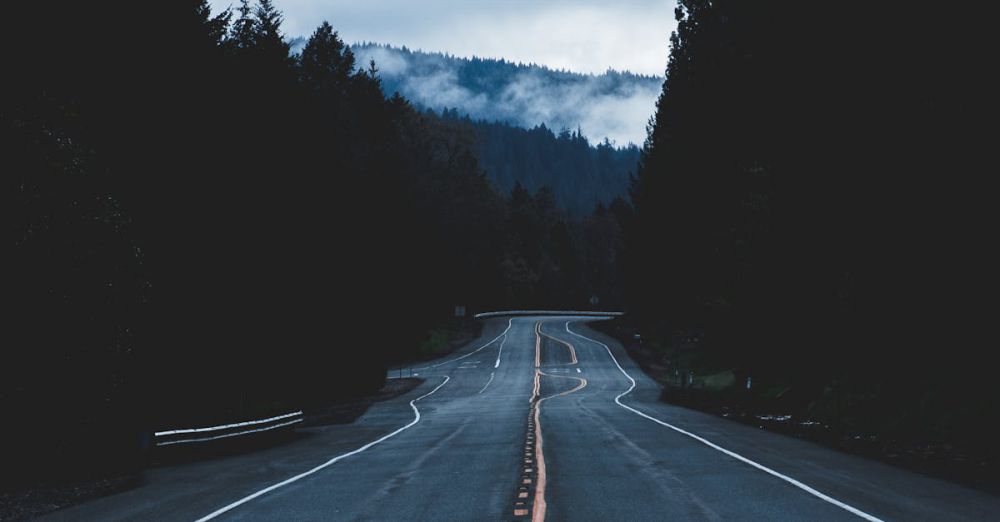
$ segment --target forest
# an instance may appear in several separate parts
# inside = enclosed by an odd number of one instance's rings
[[[244,0],[218,14],[203,0],[140,3],[111,0],[49,7],[34,1],[7,6],[0,45],[7,83],[0,104],[0,194],[8,223],[3,243],[5,320],[0,409],[27,429],[3,430],[0,480],[137,465],[143,435],[164,427],[236,420],[372,393],[384,384],[387,366],[412,359],[431,329],[451,321],[456,304],[474,311],[509,308],[583,308],[597,294],[601,308],[625,309],[629,323],[667,354],[678,339],[697,339],[697,354],[684,369],[704,374],[729,368],[754,380],[754,392],[847,431],[908,440],[948,442],[996,463],[1000,424],[989,301],[996,294],[990,136],[996,97],[983,21],[951,7],[914,3],[904,12],[889,7],[773,1],[679,0],[665,81],[613,72],[586,80],[594,93],[627,99],[652,82],[659,98],[642,149],[620,146],[589,130],[581,114],[560,114],[543,127],[452,103],[434,106],[408,93],[389,62],[364,60],[326,22],[293,49],[273,0]],[[470,58],[455,73],[461,87],[499,93],[509,87],[508,69],[572,83],[569,73]],[[442,62],[453,58],[402,50],[409,58]]]
[[[353,52],[365,63],[372,59],[379,63],[385,94],[400,93],[418,107],[438,111],[453,109],[476,120],[498,121],[524,128],[532,128],[543,124],[554,130],[582,128],[583,133],[598,142],[608,138],[618,146],[640,145],[645,136],[644,126],[664,78],[608,69],[600,75],[552,69],[538,64],[515,63],[502,58],[474,57],[465,58],[437,52],[428,52],[374,43],[359,43],[351,46]]]
[[[667,355],[686,340],[697,339],[696,355],[683,369],[706,375],[730,368],[753,379],[753,391],[770,407],[815,420],[854,436],[956,447],[961,461],[996,463],[1000,424],[992,351],[996,337],[984,306],[993,292],[995,255],[989,254],[995,211],[986,171],[995,160],[979,129],[991,122],[996,92],[985,78],[985,33],[972,20],[928,3],[910,3],[905,10],[883,5],[854,9],[838,4],[680,0],[667,75],[633,189],[634,225],[625,230],[626,299],[632,318]]]
[[[617,147],[607,137],[594,147],[579,128],[573,131],[564,128],[557,133],[542,124],[528,129],[497,121],[474,120],[467,115],[461,117],[456,109],[444,109],[440,117],[456,126],[456,131],[473,137],[473,148],[480,167],[502,192],[508,193],[519,183],[533,193],[546,187],[552,191],[557,205],[574,218],[584,218],[592,214],[599,205],[609,206],[617,199],[627,200],[629,188],[638,163],[640,151],[637,146]]]
[[[17,6],[18,30],[5,34],[3,61],[18,80],[0,108],[4,208],[11,210],[5,245],[7,317],[0,391],[0,408],[31,430],[4,430],[4,478],[88,471],[133,463],[143,435],[166,427],[238,420],[370,393],[383,385],[387,365],[411,358],[431,328],[449,321],[457,304],[474,311],[505,306],[583,306],[595,292],[611,301],[621,293],[613,267],[622,242],[618,218],[630,211],[622,199],[570,220],[550,188],[515,185],[502,192],[486,177],[476,158],[476,141],[455,122],[416,109],[402,96],[384,96],[377,63],[361,64],[328,23],[317,28],[297,54],[281,32],[282,15],[270,0],[262,0],[213,14],[206,2],[71,4],[52,12],[32,3]],[[24,39],[45,34],[46,44],[22,53]]]

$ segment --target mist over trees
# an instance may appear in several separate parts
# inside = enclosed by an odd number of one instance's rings
[[[994,99],[982,77],[985,48],[975,24],[957,24],[939,7],[914,2],[898,10],[885,6],[867,6],[861,11],[832,4],[680,0],[667,75],[634,189],[635,225],[625,230],[629,309],[662,338],[699,332],[702,372],[735,367],[743,376],[752,374],[761,391],[833,426],[892,439],[946,441],[994,459],[998,425],[994,370],[983,347],[995,344],[977,297],[992,293],[992,256],[985,255],[992,205],[986,200],[984,167],[993,163],[977,132]]]
[[[618,147],[639,144],[643,138],[643,131],[662,83],[662,78],[611,70],[599,75],[554,70],[534,64],[513,63],[505,60],[479,57],[465,58],[370,43],[352,45],[352,50],[364,64],[373,59],[378,64],[386,94],[399,92],[417,106],[438,111],[453,109],[476,120],[499,121],[525,128],[534,128],[542,124],[552,129],[581,129],[585,135],[599,142],[609,137]]]
[[[321,25],[294,56],[281,30],[282,16],[271,1],[245,2],[214,15],[204,1],[70,3],[59,10],[25,2],[8,13],[17,29],[4,33],[3,58],[13,81],[0,109],[4,209],[10,210],[4,293],[8,316],[0,381],[0,408],[28,429],[4,430],[4,479],[92,472],[129,463],[153,429],[240,420],[367,393],[383,385],[386,365],[411,358],[430,328],[448,321],[456,304],[474,310],[510,306],[581,306],[595,293],[611,301],[620,296],[614,265],[621,247],[619,218],[631,210],[621,199],[582,219],[569,219],[548,188],[498,190],[478,165],[475,140],[464,124],[415,110],[404,97],[385,97],[378,67],[364,67],[328,24]],[[24,52],[24,42],[45,33],[47,44]]]

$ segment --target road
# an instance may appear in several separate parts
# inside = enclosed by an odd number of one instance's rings
[[[659,387],[635,365],[618,343],[584,325],[593,318],[542,316],[489,319],[479,340],[446,358],[406,369],[426,381],[404,396],[375,404],[353,424],[299,429],[299,439],[258,452],[147,470],[143,484],[131,490],[52,513],[42,520],[283,520],[636,521],[657,520],[993,520],[1000,518],[998,497],[658,401]]]

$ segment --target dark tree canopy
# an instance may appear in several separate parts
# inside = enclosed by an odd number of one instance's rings
[[[387,364],[412,359],[429,330],[449,322],[456,304],[475,310],[524,304],[574,304],[611,283],[613,266],[605,257],[577,258],[597,249],[580,231],[593,226],[616,230],[606,216],[592,223],[570,220],[556,206],[554,192],[537,186],[513,203],[486,177],[477,158],[477,139],[456,121],[417,111],[401,96],[385,97],[375,64],[364,72],[329,23],[321,25],[295,57],[281,31],[282,15],[271,1],[245,2],[213,16],[206,1],[70,3],[60,10],[23,2],[7,13],[14,26],[0,46],[12,91],[0,101],[0,142],[4,208],[11,210],[4,253],[8,318],[0,380],[0,408],[33,428],[3,432],[4,479],[26,472],[68,474],[134,463],[141,435],[162,428],[241,420],[373,392],[384,383]],[[45,34],[45,44],[25,53],[25,43]]]
[[[667,75],[633,190],[635,225],[627,227],[628,304],[650,329],[703,332],[705,349],[716,367],[736,367],[760,377],[760,382],[790,389],[787,395],[837,423],[860,426],[892,436],[988,440],[974,425],[997,416],[960,397],[997,397],[984,374],[982,345],[996,336],[978,327],[982,311],[974,300],[990,277],[983,255],[987,223],[983,168],[991,163],[975,129],[991,99],[976,72],[983,70],[982,31],[944,15],[940,6],[911,3],[899,9],[885,5],[851,9],[838,4],[680,0]]]

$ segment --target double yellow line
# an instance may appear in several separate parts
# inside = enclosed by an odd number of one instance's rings
[[[540,348],[541,336],[544,336],[567,347],[569,351],[571,360],[569,363],[553,363],[553,365],[574,365],[578,364],[578,361],[574,346],[570,343],[561,339],[555,337],[540,330],[541,321],[537,321],[535,330],[536,336],[536,355],[535,366],[540,368]]]
[[[532,522],[544,522],[546,510],[545,492],[546,482],[546,468],[544,456],[543,441],[540,419],[541,403],[549,399],[574,393],[586,387],[587,379],[580,377],[553,375],[542,372],[540,368],[541,339],[542,335],[563,344],[569,348],[571,356],[571,363],[561,363],[575,366],[578,362],[575,349],[571,343],[556,338],[540,330],[541,321],[537,321],[535,326],[536,342],[534,385],[531,401],[534,405],[535,462],[537,467],[537,479],[535,485],[535,493],[532,508]],[[579,385],[570,390],[546,397],[540,397],[540,379],[542,375],[549,377],[554,377],[574,379],[581,381]]]

